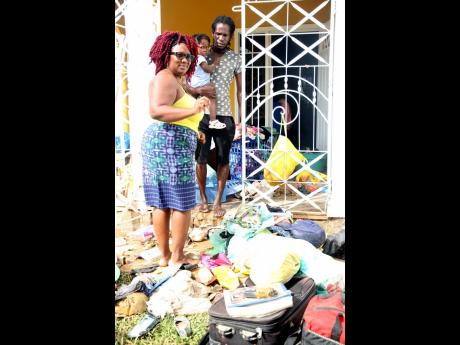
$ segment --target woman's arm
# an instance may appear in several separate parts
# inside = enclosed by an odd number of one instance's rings
[[[203,101],[197,101],[193,108],[177,108],[172,106],[175,102],[178,95],[179,89],[177,82],[173,76],[166,73],[159,72],[149,84],[149,109],[151,118],[165,122],[171,122],[178,121],[195,114],[203,110],[209,100],[203,97]]]

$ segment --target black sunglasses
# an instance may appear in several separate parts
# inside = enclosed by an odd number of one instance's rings
[[[179,60],[183,60],[181,59],[185,58],[191,62],[192,61],[195,59],[195,56],[191,54],[179,52],[172,52],[169,54],[175,55]]]

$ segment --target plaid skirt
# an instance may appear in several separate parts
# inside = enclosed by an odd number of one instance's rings
[[[196,206],[195,185],[196,185],[194,156],[197,143],[197,136],[196,132],[188,128],[178,125],[160,122],[155,122],[148,127],[144,134],[142,142],[143,172],[143,179],[145,200],[147,205],[162,209],[168,208],[183,211],[190,210]]]

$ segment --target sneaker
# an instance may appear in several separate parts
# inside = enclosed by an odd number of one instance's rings
[[[124,298],[129,294],[133,292],[136,292],[145,289],[145,283],[141,281],[137,280],[133,280],[129,285],[121,285],[115,293],[115,301],[117,301]]]

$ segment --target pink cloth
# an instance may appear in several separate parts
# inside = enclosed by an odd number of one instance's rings
[[[291,224],[291,222],[286,216],[274,215],[273,216],[273,217],[275,221],[275,225],[280,223],[283,222],[289,222],[287,223]]]
[[[216,267],[225,265],[230,266],[231,268],[232,264],[226,256],[225,254],[221,253],[219,253],[214,259],[211,255],[202,254],[200,260],[202,264],[206,267],[211,270]]]

